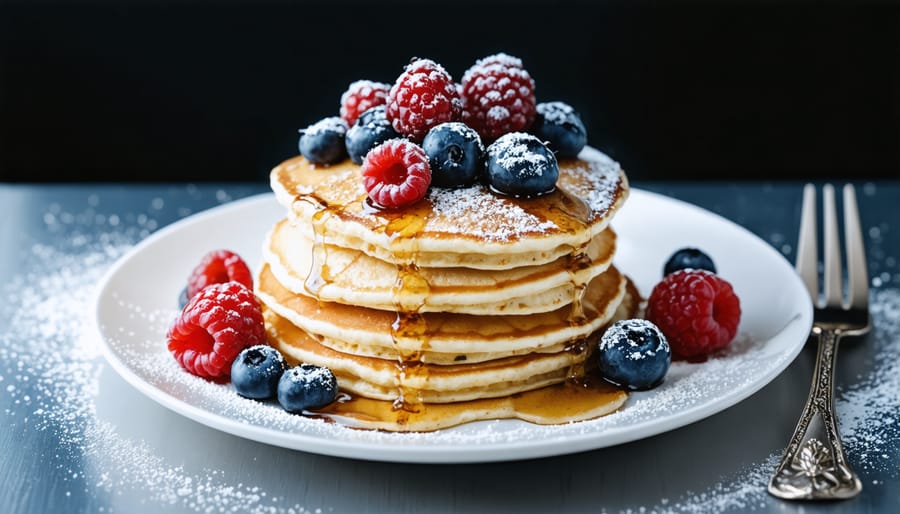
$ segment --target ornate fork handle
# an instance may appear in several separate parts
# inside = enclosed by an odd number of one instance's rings
[[[835,421],[833,395],[833,374],[841,332],[828,328],[815,327],[812,333],[817,333],[819,341],[815,369],[809,396],[794,433],[778,467],[768,486],[769,493],[785,499],[841,499],[853,497],[861,490],[861,482],[847,462]]]

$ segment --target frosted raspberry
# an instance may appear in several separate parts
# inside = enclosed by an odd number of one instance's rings
[[[431,128],[441,123],[460,120],[462,106],[455,84],[449,74],[440,65],[429,59],[418,59],[410,63],[391,88],[388,99],[386,115],[396,131],[419,143]]]
[[[730,283],[708,271],[692,269],[678,271],[666,276],[653,290],[648,301],[646,317],[660,328],[667,338],[675,356],[688,359],[702,359],[711,353],[727,346],[735,336],[740,321],[741,311],[739,298],[735,294]]]
[[[462,81],[463,121],[477,131],[483,139],[491,141],[506,133],[527,130],[535,119],[536,112],[535,87],[534,82],[523,66],[520,59],[501,53],[481,59],[465,72]]]
[[[424,197],[431,182],[431,170],[426,153],[421,147],[407,140],[401,139],[392,139],[372,149],[366,156],[361,169],[363,184],[371,200],[381,207],[390,208],[398,208],[415,203]]]
[[[375,82],[367,80],[361,80],[351,83],[346,91],[342,94],[341,101],[340,115],[346,121],[348,126],[352,127],[359,116],[364,112],[373,107],[386,104],[390,88],[389,84]]]
[[[216,250],[206,254],[192,272],[188,279],[187,292],[187,297],[191,298],[204,288],[210,285],[232,281],[239,282],[249,289],[253,288],[252,275],[249,268],[240,256],[228,250]]]
[[[170,328],[167,335],[168,348],[183,368],[194,375],[214,380],[223,380],[229,377],[232,364],[235,358],[244,348],[265,343],[266,338],[261,309],[253,293],[239,282],[228,282],[207,287],[191,299]]]

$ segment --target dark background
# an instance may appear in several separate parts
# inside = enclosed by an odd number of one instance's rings
[[[111,1],[32,2],[0,0],[0,181],[145,181],[264,180],[269,168],[296,153],[297,129],[338,111],[340,95],[351,81],[363,78],[392,83],[411,56],[434,58],[458,79],[476,59],[501,50],[522,58],[535,81],[538,101],[565,100],[582,112],[591,143],[620,161],[633,179],[775,179],[900,177],[900,10],[898,2],[626,2],[451,0],[438,3],[321,1],[142,2],[122,4]]]

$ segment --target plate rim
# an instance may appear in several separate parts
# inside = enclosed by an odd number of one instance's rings
[[[510,461],[570,454],[637,441],[689,425],[729,409],[751,396],[770,383],[792,363],[803,349],[806,338],[779,354],[784,357],[780,365],[771,368],[767,374],[747,387],[739,388],[710,404],[695,405],[663,420],[647,420],[606,431],[565,434],[544,440],[506,441],[467,447],[449,443],[402,445],[340,439],[325,439],[316,435],[285,431],[237,420],[192,404],[160,389],[145,379],[120,358],[107,339],[101,324],[102,301],[114,279],[133,257],[173,233],[195,224],[201,223],[223,211],[250,209],[255,205],[274,201],[274,193],[263,192],[201,211],[163,227],[138,243],[117,259],[99,281],[92,299],[92,321],[94,333],[100,340],[101,353],[116,373],[137,390],[165,408],[203,425],[239,437],[275,446],[317,454],[372,461],[418,463],[469,463]],[[803,287],[802,282],[786,258],[773,247],[748,229],[718,214],[688,202],[654,192],[632,187],[631,195],[645,195],[656,201],[668,202],[699,211],[757,241],[767,251],[788,266],[795,287]],[[782,337],[798,321],[807,335],[812,325],[812,301],[797,307],[800,313],[766,340]],[[360,446],[366,447],[365,456],[360,453]]]

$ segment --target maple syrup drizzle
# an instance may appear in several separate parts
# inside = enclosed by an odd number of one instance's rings
[[[393,402],[349,395],[315,412],[319,415],[336,420],[351,426],[359,425],[363,428],[379,428],[394,431],[430,431],[478,419],[517,418],[540,424],[556,424],[588,419],[608,413],[621,405],[627,395],[624,391],[608,383],[592,370],[577,383],[568,381],[533,390],[497,398],[488,398],[450,403],[429,403],[426,408],[415,412],[395,409]]]
[[[566,260],[566,267],[572,291],[568,321],[571,326],[579,326],[589,321],[584,310],[583,300],[589,282],[580,272],[592,266],[593,262],[586,249],[591,242],[591,220],[592,210],[584,201],[562,189],[558,188],[550,195],[556,196],[555,201],[547,203],[530,204],[527,200],[519,202],[520,207],[537,217],[555,224],[561,231],[579,235],[581,239],[572,248]],[[579,387],[585,376],[585,366],[584,359],[579,359],[577,363],[572,364],[567,371],[567,382],[571,382],[573,387]],[[589,350],[589,344],[586,338],[581,337],[568,342],[566,350],[579,355]]]
[[[425,226],[432,207],[426,199],[417,207],[397,212],[383,213],[388,220],[383,229],[390,242],[390,249],[396,262],[397,276],[392,289],[392,295],[395,301],[396,319],[391,325],[391,336],[397,355],[395,382],[398,392],[392,407],[401,419],[407,416],[424,412],[425,405],[418,389],[408,384],[414,378],[427,378],[428,370],[423,361],[424,354],[427,350],[428,332],[427,318],[420,312],[430,293],[430,284],[422,275],[417,264],[418,238]],[[416,348],[412,352],[407,348]]]
[[[314,236],[310,269],[304,284],[305,290],[314,297],[318,298],[321,289],[333,281],[328,263],[327,248],[327,231],[326,224],[332,213],[332,209],[326,202],[312,194],[296,196],[296,201],[309,203],[315,210],[312,216],[312,225]]]
[[[626,393],[608,384],[593,370],[587,370],[584,361],[569,368],[566,382],[499,398],[490,398],[443,404],[424,404],[419,391],[407,385],[409,377],[420,377],[429,371],[422,359],[428,349],[429,329],[426,316],[420,313],[431,288],[416,264],[417,239],[426,223],[432,206],[424,199],[417,208],[404,212],[379,211],[379,215],[388,220],[380,229],[390,238],[391,248],[397,267],[397,278],[392,292],[396,301],[396,318],[391,325],[391,337],[397,352],[396,381],[399,393],[393,402],[348,395],[318,411],[319,415],[332,419],[351,418],[367,423],[373,421],[389,429],[427,430],[429,426],[440,428],[469,420],[465,415],[478,411],[490,417],[515,417],[538,423],[560,423],[597,416],[608,405],[620,405]],[[583,299],[588,284],[577,273],[593,265],[586,249],[591,240],[590,225],[592,211],[585,201],[558,189],[538,201],[512,199],[520,207],[539,219],[552,222],[564,232],[584,234],[584,239],[574,246],[566,261],[573,295],[567,321],[572,325],[586,322]],[[312,217],[314,234],[312,267],[305,283],[306,289],[314,295],[333,280],[327,261],[327,222],[329,217],[346,206],[331,206],[313,194],[300,194],[295,200],[310,202],[316,209]],[[565,350],[579,354],[588,350],[590,337],[569,341]],[[364,198],[363,211],[373,209]]]

